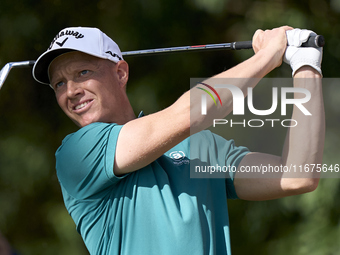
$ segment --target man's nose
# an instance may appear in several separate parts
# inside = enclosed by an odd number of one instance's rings
[[[67,84],[67,94],[69,98],[73,98],[77,96],[82,94],[84,91],[80,83],[77,83],[73,81],[68,81]]]

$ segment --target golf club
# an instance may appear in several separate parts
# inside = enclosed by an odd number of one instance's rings
[[[241,41],[239,42],[226,43],[214,44],[201,45],[191,46],[187,46],[164,48],[152,49],[132,51],[122,52],[122,56],[138,56],[150,54],[160,54],[174,52],[192,51],[209,50],[226,49],[231,50],[252,49],[252,41]],[[29,67],[34,65],[35,61],[33,60],[28,60],[30,61],[12,62],[8,63],[1,69],[0,74],[0,90],[3,85],[11,69],[15,67]],[[303,47],[323,47],[325,43],[325,38],[321,35],[316,35],[314,36],[310,36],[306,42],[301,45]]]
[[[10,62],[8,63],[1,69],[0,74],[0,90],[3,85],[11,69],[15,67],[26,67],[33,66],[35,62],[36,61],[30,60],[28,61],[14,62]]]

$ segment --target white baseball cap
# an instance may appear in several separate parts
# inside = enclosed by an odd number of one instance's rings
[[[117,44],[103,32],[96,28],[78,27],[69,27],[60,31],[52,41],[50,46],[37,60],[33,68],[33,76],[35,80],[43,84],[50,85],[48,70],[51,63],[55,58],[62,54],[72,51],[79,51],[103,59],[107,59],[116,63],[123,59],[121,52]]]

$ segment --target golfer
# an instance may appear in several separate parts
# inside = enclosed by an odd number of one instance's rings
[[[232,111],[232,96],[226,89],[218,91],[224,105],[217,111],[213,102],[207,102],[207,114],[202,116],[200,101],[202,91],[194,88],[184,94],[168,108],[150,115],[136,117],[126,94],[129,70],[116,43],[97,28],[68,27],[59,32],[46,52],[42,54],[36,62],[33,71],[34,78],[41,83],[50,85],[54,90],[58,104],[65,113],[81,129],[65,138],[56,153],[56,169],[66,207],[91,254],[154,255],[231,254],[227,199],[263,200],[272,199],[313,191],[318,185],[317,173],[309,173],[297,178],[285,178],[284,174],[278,173],[276,178],[254,178],[241,172],[226,174],[226,178],[190,178],[190,162],[200,161],[206,164],[237,167],[268,165],[277,166],[313,164],[321,163],[324,139],[324,117],[322,97],[321,68],[322,49],[297,47],[313,32],[285,26],[266,31],[258,30],[253,37],[254,56],[236,66],[204,82],[212,87],[216,78],[245,78],[234,84],[244,91],[248,86],[256,86],[256,82],[267,74],[282,63],[283,59],[292,66],[294,78],[313,78],[309,79],[294,79],[294,87],[307,88],[313,96],[304,105],[314,117],[309,120],[297,109],[293,109],[293,117],[300,125],[289,129],[281,157],[250,151],[208,131],[202,131],[212,123],[211,118],[223,118]]]

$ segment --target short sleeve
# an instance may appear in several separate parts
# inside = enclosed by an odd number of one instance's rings
[[[226,178],[226,186],[227,198],[232,199],[238,199],[235,188],[234,183],[234,179],[238,166],[245,155],[250,152],[247,147],[241,146],[236,146],[234,140],[227,140],[220,136],[213,134],[215,143],[216,143],[216,147],[220,150],[219,154],[223,154],[218,158],[219,164],[224,164],[229,167],[230,171],[229,172],[229,178]]]
[[[66,137],[56,153],[56,168],[59,181],[63,188],[72,196],[79,199],[89,198],[98,194],[104,190],[118,182],[121,178],[115,176],[113,170],[115,153],[118,136],[122,126],[106,123],[93,123],[82,128],[76,132]]]
[[[191,146],[190,150],[191,156],[197,155],[199,159],[198,163],[199,162],[205,162],[206,165],[223,168],[224,165],[228,171],[219,175],[215,173],[210,175],[207,171],[204,176],[207,178],[226,178],[226,186],[227,198],[234,199],[238,198],[235,190],[234,183],[234,179],[237,168],[243,158],[249,151],[246,147],[242,146],[236,146],[234,140],[227,140],[222,137],[211,132],[206,130],[199,133],[195,135],[191,138]]]

